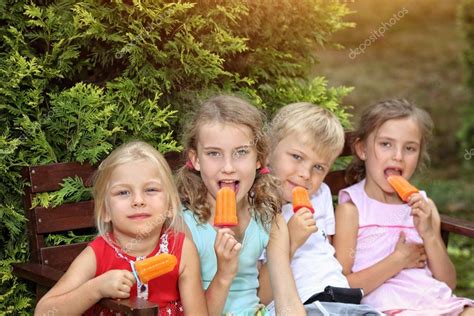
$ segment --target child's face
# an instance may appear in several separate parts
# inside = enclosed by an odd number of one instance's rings
[[[377,132],[372,132],[365,142],[359,142],[356,146],[356,150],[359,157],[365,161],[366,171],[366,179],[370,185],[375,184],[384,191],[390,193],[394,193],[394,191],[388,183],[386,179],[391,174],[402,175],[405,179],[410,179],[416,169],[420,153],[421,139],[421,132],[416,121],[411,118],[403,118],[390,120],[381,125]]]
[[[214,206],[217,191],[224,186],[232,188],[236,193],[236,199],[238,204],[246,196],[254,182],[256,174],[256,169],[262,165],[257,160],[257,152],[254,144],[252,131],[249,127],[242,125],[215,123],[204,124],[200,129],[197,142],[197,153],[193,151],[190,152],[190,158],[196,170],[200,171],[202,179],[208,191],[208,201]]]
[[[272,172],[282,183],[282,187],[283,197],[286,202],[292,202],[292,191],[295,186],[301,186],[307,189],[310,195],[316,192],[330,169],[332,162],[326,158],[321,157],[312,146],[308,146],[301,142],[301,135],[296,133],[292,133],[281,140],[272,151],[269,162]]]
[[[168,207],[166,199],[165,189],[162,184],[157,170],[156,165],[146,160],[140,160],[117,166],[112,173],[106,198],[107,200],[107,210],[106,221],[111,221],[113,225],[114,236],[119,240],[126,238],[135,237],[138,235],[148,235],[155,234],[159,235],[162,225],[168,214]]]

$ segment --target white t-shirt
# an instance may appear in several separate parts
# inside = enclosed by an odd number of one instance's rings
[[[303,303],[314,294],[322,292],[327,285],[349,288],[350,287],[346,278],[342,272],[342,267],[335,257],[335,249],[330,243],[327,237],[335,234],[335,222],[332,198],[329,187],[323,182],[320,188],[315,194],[311,196],[311,200],[314,210],[314,215],[318,231],[310,236],[307,240],[296,252],[291,262],[291,266],[297,289],[300,297]],[[291,202],[283,206],[282,213],[287,223],[294,213]]]

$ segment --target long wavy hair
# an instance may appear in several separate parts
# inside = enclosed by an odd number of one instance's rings
[[[377,133],[379,128],[386,122],[393,119],[413,118],[418,124],[421,132],[420,155],[418,162],[417,169],[429,162],[428,147],[427,145],[432,133],[433,126],[433,122],[429,114],[424,110],[411,103],[405,99],[390,99],[375,104],[366,108],[362,115],[357,129],[352,136],[351,145],[353,155],[353,159],[346,171],[346,183],[353,184],[362,181],[366,175],[366,171],[365,162],[358,157],[354,148],[358,142],[366,142],[371,133]]]
[[[264,168],[269,152],[269,142],[263,130],[265,118],[263,113],[243,99],[234,96],[222,95],[210,98],[199,107],[193,118],[185,128],[183,144],[184,150],[184,158],[188,161],[190,150],[197,152],[198,137],[200,129],[203,125],[211,123],[233,124],[249,127],[252,133],[251,144],[255,146],[258,160]],[[247,195],[248,202],[254,211],[255,219],[267,227],[281,210],[279,183],[275,177],[269,174],[261,174],[257,171],[255,180]],[[188,166],[183,166],[178,170],[176,178],[178,190],[183,205],[193,211],[199,222],[206,223],[211,215],[211,207],[207,200],[208,191],[199,172]]]

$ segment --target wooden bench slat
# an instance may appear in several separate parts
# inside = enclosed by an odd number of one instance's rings
[[[333,195],[337,195],[339,191],[347,186],[345,179],[345,171],[343,170],[337,170],[339,171],[335,171],[329,172],[324,180],[324,182],[328,185],[331,190],[331,194]]]
[[[48,208],[38,207],[34,209],[36,217],[36,233],[42,234],[84,228],[95,227],[94,218],[94,203],[92,199],[88,201],[83,201],[75,203],[64,204],[54,208]]]
[[[83,249],[87,246],[88,242],[82,242],[78,243],[67,245],[54,246],[41,248],[40,252],[42,260],[42,263],[51,267],[65,272],[71,263]]]
[[[451,217],[446,215],[441,215],[441,228],[443,231],[456,233],[467,237],[474,238],[474,222],[469,221]]]
[[[83,180],[84,184],[88,187],[92,185],[92,177],[96,169],[97,168],[87,163],[83,164],[72,162],[66,163],[57,163],[53,164],[28,167],[28,172],[31,183],[31,192],[35,193],[55,191],[60,189],[60,183],[62,183],[65,178],[78,176]],[[181,154],[177,152],[170,152],[165,154],[165,157],[172,170],[178,169],[182,164]]]
[[[135,297],[135,298],[124,299],[119,301],[111,299],[104,299],[99,302],[99,305],[114,310],[114,312],[119,312],[127,314],[135,315],[148,316],[153,316],[158,315],[158,305],[149,301]]]
[[[345,141],[343,149],[340,155],[338,156],[350,156],[352,155],[351,144],[353,136],[353,132],[346,132],[345,135]]]
[[[184,165],[184,164],[181,152],[169,152],[164,155],[164,156],[172,171],[176,171],[177,170],[182,166]]]
[[[84,164],[74,163],[59,163],[47,165],[29,167],[28,172],[30,177],[32,193],[47,192],[54,191],[60,189],[60,183],[62,183],[64,178],[79,176],[87,186],[91,185],[92,176],[95,171],[95,168],[89,164]]]
[[[64,272],[42,264],[27,262],[29,263],[17,263],[12,265],[13,269],[13,273],[17,276],[41,285],[45,287],[52,287],[60,279]]]

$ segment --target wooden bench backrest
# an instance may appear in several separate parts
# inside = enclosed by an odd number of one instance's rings
[[[93,200],[64,204],[53,208],[37,207],[31,208],[33,197],[38,193],[55,191],[61,189],[60,185],[65,178],[79,176],[87,187],[92,185],[92,177],[96,168],[88,164],[70,163],[59,163],[54,164],[28,167],[24,171],[24,178],[32,185],[25,190],[24,201],[27,219],[27,229],[30,252],[30,261],[46,265],[64,271],[68,268],[73,259],[86,247],[87,242],[55,246],[46,246],[45,239],[48,234],[87,229],[95,229]],[[176,153],[170,153],[165,156],[173,171],[180,166],[180,155]]]
[[[341,170],[329,172],[324,181],[328,185],[331,190],[332,195],[337,195],[340,190],[347,187],[348,183],[345,180],[345,169]],[[347,157],[352,155],[350,143],[352,138],[353,134],[349,132],[346,132],[345,137],[345,144],[343,150],[339,156],[340,157]]]
[[[94,206],[92,200],[65,204],[52,208],[37,207],[31,208],[33,198],[35,194],[59,190],[64,178],[80,176],[86,186],[91,186],[91,180],[96,168],[88,164],[70,163],[58,163],[47,165],[26,167],[24,177],[32,185],[26,189],[25,202],[25,208],[28,221],[28,233],[31,261],[49,266],[64,271],[68,268],[73,259],[87,246],[86,242],[67,245],[51,246],[46,246],[45,239],[48,234],[85,229],[91,229],[95,228],[94,217]],[[347,186],[344,177],[344,170],[330,172],[325,179],[333,194],[337,194],[339,190]],[[170,153],[165,156],[172,170],[176,170],[182,163],[179,153]],[[351,152],[349,146],[345,146],[341,156],[349,156]]]

